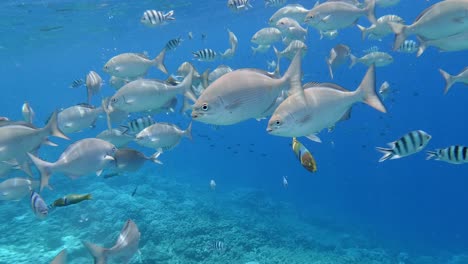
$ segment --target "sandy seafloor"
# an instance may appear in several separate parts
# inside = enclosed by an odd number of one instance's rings
[[[44,222],[36,219],[28,206],[28,198],[18,202],[1,202],[3,223],[0,227],[0,263],[49,263],[62,248],[68,249],[68,264],[94,263],[80,240],[90,241],[108,247],[112,246],[126,219],[133,219],[139,226],[141,234],[140,253],[132,259],[131,263],[165,263],[169,264],[184,263],[301,264],[429,264],[437,263],[456,264],[468,264],[468,255],[444,254],[435,253],[429,256],[411,254],[388,249],[353,228],[333,224],[333,220],[322,216],[300,215],[289,203],[272,200],[267,193],[257,189],[236,189],[232,191],[211,190],[206,186],[195,186],[178,182],[169,175],[160,175],[160,169],[147,168],[138,174],[130,176],[125,175],[119,177],[134,177],[133,183],[122,183],[123,178],[100,179],[91,185],[85,184],[90,179],[73,181],[73,188],[79,188],[84,193],[93,193],[93,200],[53,211]],[[219,250],[212,245],[221,240],[225,249]],[[55,197],[61,192],[54,191],[43,197]],[[138,187],[135,196],[131,195],[137,183]]]

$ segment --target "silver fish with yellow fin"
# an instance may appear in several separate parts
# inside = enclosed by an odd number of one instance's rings
[[[302,166],[308,170],[309,171],[313,173],[317,171],[317,165],[315,160],[313,156],[308,149],[304,147],[304,145],[300,142],[294,137],[293,136],[292,144],[292,148],[297,157],[300,161]]]

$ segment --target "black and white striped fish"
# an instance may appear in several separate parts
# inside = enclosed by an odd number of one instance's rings
[[[250,0],[228,0],[227,2],[227,6],[233,11],[237,11],[246,10],[253,7],[252,6],[250,3]]]
[[[216,59],[217,55],[216,51],[215,51],[211,49],[203,49],[192,53],[195,59],[199,60],[200,61],[212,61]]]
[[[399,139],[393,142],[387,143],[391,148],[385,148],[377,147],[376,149],[384,154],[384,156],[380,158],[379,163],[389,159],[396,159],[411,155],[420,151],[426,146],[431,138],[431,136],[425,132],[421,130],[417,130],[408,133]]]
[[[419,48],[419,44],[413,40],[405,40],[400,46],[397,50],[398,52],[407,53],[413,53],[417,52]]]
[[[268,7],[279,7],[285,5],[287,2],[287,0],[265,0],[265,6]]]
[[[147,26],[152,27],[165,24],[170,20],[175,20],[174,16],[173,18],[174,11],[172,10],[166,13],[161,12],[163,11],[151,10],[146,10],[140,20],[142,24],[146,25]]]
[[[31,189],[30,203],[32,210],[37,217],[42,220],[46,218],[48,215],[48,207],[46,203],[40,195],[36,192],[32,190]]]
[[[468,147],[464,146],[457,145],[453,145],[443,149],[437,149],[434,151],[427,151],[428,156],[427,156],[426,160],[433,159],[448,162],[448,163],[457,164],[468,163]]]
[[[70,88],[77,88],[85,84],[85,81],[82,79],[77,79],[75,80],[71,83]]]
[[[215,251],[224,252],[226,250],[225,245],[222,241],[215,241],[212,246],[213,250]]]
[[[132,120],[125,125],[126,126],[121,126],[124,134],[136,135],[137,134],[147,127],[148,127],[156,123],[154,119],[150,116],[143,116],[145,117],[140,117]]]
[[[167,42],[165,46],[166,50],[173,50],[177,48],[181,43],[182,41],[181,37],[177,37],[179,38],[172,39]]]

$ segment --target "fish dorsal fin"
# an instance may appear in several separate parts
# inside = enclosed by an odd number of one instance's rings
[[[326,83],[314,82],[310,82],[308,83],[307,83],[303,86],[305,90],[307,88],[320,87],[324,87],[333,89],[346,92],[348,92],[350,91],[336,84],[332,83]]]
[[[430,11],[431,11],[434,6],[435,5],[431,6],[430,6],[424,10],[415,18],[414,22],[418,21],[419,19],[420,21],[420,18]]]
[[[87,103],[79,103],[75,105],[83,107],[87,108],[94,109],[95,109],[95,106],[91,105]]]

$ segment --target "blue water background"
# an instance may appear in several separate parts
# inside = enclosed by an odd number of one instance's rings
[[[356,27],[343,30],[335,40],[320,40],[316,31],[310,27],[307,43],[309,49],[303,63],[304,81],[330,81],[324,58],[335,44],[342,43],[349,45],[356,56],[364,55],[363,50],[375,45],[394,56],[394,64],[377,69],[377,85],[388,80],[396,93],[385,103],[389,111],[384,115],[363,104],[354,106],[351,120],[338,124],[333,133],[321,132],[322,145],[300,138],[318,161],[319,171],[312,175],[302,168],[290,149],[290,139],[268,135],[265,131],[267,120],[257,121],[253,120],[217,129],[205,124],[193,122],[193,142],[185,140],[174,150],[163,154],[164,172],[179,181],[197,186],[207,186],[210,179],[216,179],[219,191],[227,191],[247,187],[261,189],[276,200],[294,204],[298,214],[325,218],[334,223],[360,230],[383,246],[397,250],[405,249],[425,254],[444,251],[461,252],[468,250],[467,205],[468,167],[426,160],[423,152],[403,159],[377,163],[380,155],[374,147],[382,146],[412,130],[421,129],[434,136],[427,149],[440,148],[455,144],[468,145],[467,136],[468,92],[462,84],[456,84],[448,95],[443,95],[444,82],[437,69],[441,68],[454,75],[466,66],[468,52],[441,53],[430,47],[419,59],[413,55],[390,52],[393,36],[388,36],[382,41],[362,41]],[[73,79],[83,78],[89,70],[96,70],[107,82],[108,76],[101,70],[106,61],[118,53],[147,51],[150,57],[156,56],[169,39],[182,36],[185,40],[176,51],[167,53],[166,66],[172,74],[183,61],[190,60],[200,72],[223,63],[235,68],[251,67],[266,69],[266,62],[275,59],[273,51],[252,56],[250,38],[259,29],[267,26],[268,19],[276,9],[266,8],[257,0],[248,12],[234,13],[226,8],[225,1],[126,1],[102,1],[98,3],[69,1],[6,1],[1,4],[0,42],[1,115],[20,120],[23,101],[29,101],[37,115],[36,124],[41,125],[51,112],[86,100],[85,90],[68,88]],[[223,52],[228,46],[228,28],[239,38],[239,47],[234,59],[208,63],[192,61],[191,51],[208,48]],[[138,22],[145,9],[175,10],[176,21],[163,27],[147,28]],[[377,17],[389,13],[397,14],[409,22],[434,1],[403,1],[397,7],[377,10]],[[352,90],[356,89],[366,70],[362,64],[350,69],[344,66],[335,71],[335,82]],[[56,148],[44,147],[40,152],[50,160],[56,159],[69,142],[53,138],[60,146]],[[102,118],[94,129],[71,135],[73,140],[94,136],[106,127]],[[188,117],[178,115],[162,116],[155,119],[170,121],[185,128],[190,121]],[[148,76],[164,79],[165,75],[152,68]],[[107,83],[103,88],[102,97],[111,95],[113,90]],[[282,178],[289,176],[289,189],[282,188]],[[296,1],[309,9],[313,1]],[[281,67],[283,73],[289,62],[283,58]],[[189,30],[196,36],[193,40],[186,39]],[[63,26],[59,30],[43,31],[53,26]],[[89,177],[80,181],[92,183],[96,178]],[[92,99],[95,106],[100,104],[99,96]],[[363,17],[359,23],[368,26],[368,21]],[[207,34],[206,40],[201,40],[201,33]]]

